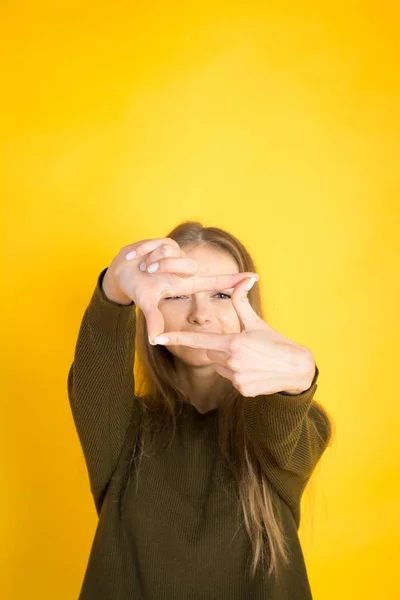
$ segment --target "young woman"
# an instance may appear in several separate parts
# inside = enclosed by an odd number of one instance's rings
[[[314,400],[319,372],[310,350],[281,335],[264,321],[259,293],[254,262],[241,242],[227,231],[189,221],[177,226],[167,237],[140,241],[121,249],[108,268],[102,271],[82,321],[68,380],[69,401],[86,462],[92,493],[99,518],[79,600],[209,600],[308,600],[312,597],[298,534],[301,495],[331,437],[331,423],[326,411]],[[135,388],[134,351],[140,359],[146,391],[140,395]]]

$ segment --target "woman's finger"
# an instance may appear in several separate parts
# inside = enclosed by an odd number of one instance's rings
[[[235,340],[235,336],[240,335],[241,334],[219,334],[198,332],[180,331],[175,332],[171,331],[163,332],[161,338],[156,342],[162,345],[183,345],[193,348],[209,350],[216,350],[227,353],[231,352],[232,344]]]
[[[160,335],[163,333],[165,325],[163,316],[161,312],[158,307],[152,304],[148,304],[150,305],[143,306],[142,309],[145,319],[149,341],[153,345],[155,345],[154,342],[155,337]]]
[[[145,263],[147,269],[150,265],[159,261],[163,259],[173,257],[177,258],[186,256],[182,249],[171,244],[163,244],[143,258],[142,263]]]
[[[148,272],[153,273],[165,273],[178,274],[184,276],[192,276],[197,272],[198,266],[198,262],[188,258],[164,258],[166,259],[161,259],[147,268]]]
[[[233,357],[231,352],[227,352],[216,350],[207,350],[207,356],[215,363],[221,366],[223,366],[233,371],[234,371],[240,367],[240,364],[235,357]]]
[[[235,376],[235,372],[227,367],[224,366],[217,363],[216,365],[215,363],[215,371],[220,375],[233,382]]]
[[[204,276],[201,277],[197,276],[189,279],[179,278],[174,283],[173,287],[175,295],[188,294],[204,291],[220,291],[233,288],[241,281],[246,278],[255,277],[258,281],[259,277],[258,274],[250,272],[242,272],[226,275]]]
[[[148,254],[153,251],[160,246],[164,244],[171,244],[178,248],[180,248],[177,242],[171,238],[156,238],[148,240],[143,240],[137,243],[127,246],[123,249],[127,256],[131,255],[133,251],[136,253],[135,258],[139,258]]]

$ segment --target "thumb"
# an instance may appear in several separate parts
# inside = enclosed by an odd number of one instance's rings
[[[256,282],[255,278],[246,278],[236,285],[231,297],[231,301],[244,328],[244,331],[250,331],[260,329],[260,318],[249,303],[248,296],[248,292]],[[251,287],[248,289],[246,288],[252,283]]]
[[[146,307],[143,311],[145,317],[149,342],[151,345],[155,345],[154,342],[155,337],[163,333],[165,325],[163,316],[158,307],[159,306],[149,306],[151,307]]]

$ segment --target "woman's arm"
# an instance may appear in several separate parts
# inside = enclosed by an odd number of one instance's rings
[[[292,510],[297,526],[300,522],[300,502],[305,487],[315,467],[329,443],[331,432],[330,421],[322,407],[313,400],[316,391],[319,372],[317,367],[312,386],[297,396],[278,393],[244,399],[244,419],[247,435],[263,470],[279,494]]]
[[[134,342],[136,326],[135,304],[120,305],[108,299],[102,287],[102,282],[107,269],[99,274],[96,287],[82,320],[75,349],[74,360],[68,373],[68,395],[75,424],[87,466],[92,494],[99,514],[105,492],[120,455],[134,406]]]

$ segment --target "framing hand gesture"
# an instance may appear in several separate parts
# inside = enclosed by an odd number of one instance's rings
[[[224,334],[185,332],[167,332],[155,339],[156,343],[164,345],[184,345],[194,348],[206,349],[209,358],[216,363],[215,370],[222,376],[230,380],[243,396],[250,397],[283,391],[297,395],[311,386],[315,372],[315,365],[312,353],[306,348],[288,339],[271,327],[255,313],[247,298],[247,281],[243,280],[236,284],[232,297],[232,303],[243,326],[241,333]],[[205,280],[197,283],[196,291],[209,289]],[[234,280],[229,283],[225,280],[217,282],[215,288],[232,285]],[[183,292],[178,289],[174,293],[188,293],[187,289]],[[200,278],[206,280],[212,278]]]

